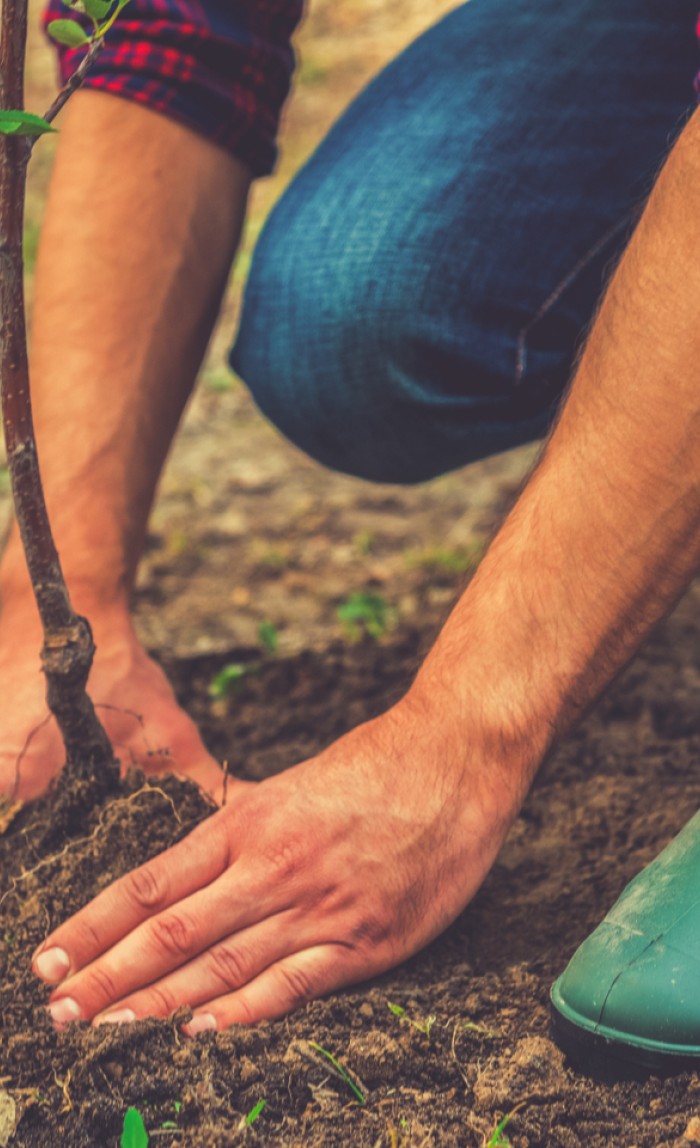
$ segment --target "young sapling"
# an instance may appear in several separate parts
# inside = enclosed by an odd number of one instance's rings
[[[75,19],[52,21],[48,32],[62,44],[87,47],[86,56],[43,117],[24,111],[24,69],[27,29],[27,0],[3,0],[0,21],[0,386],[3,424],[14,507],[45,639],[41,655],[47,686],[47,702],[62,734],[67,756],[66,775],[89,787],[108,790],[118,777],[118,767],[107,735],[85,690],[94,655],[94,645],[89,622],[73,611],[48,518],[39,467],[31,407],[24,298],[22,246],[27,165],[36,139],[53,130],[52,121],[83,79],[102,46],[105,34],[128,0],[75,0],[66,6],[87,16],[93,27],[90,35]]]

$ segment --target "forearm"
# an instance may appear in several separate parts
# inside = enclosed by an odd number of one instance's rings
[[[471,729],[481,726],[507,753],[513,749],[531,771],[556,735],[566,729],[632,655],[656,621],[668,610],[700,565],[700,261],[700,119],[697,113],[681,138],[658,181],[639,226],[612,281],[557,424],[522,495],[495,538],[479,570],[453,612],[417,680],[415,695],[453,708]]]
[[[123,610],[143,543],[147,518],[162,465],[206,348],[240,232],[250,178],[245,167],[223,151],[179,125],[138,105],[98,93],[84,92],[74,96],[63,120],[37,266],[31,362],[33,401],[39,453],[48,507],[69,585],[78,610]],[[30,591],[16,529],[0,566],[0,592],[8,611]]]

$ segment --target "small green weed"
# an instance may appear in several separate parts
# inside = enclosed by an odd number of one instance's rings
[[[395,612],[381,595],[365,592],[354,592],[337,607],[337,615],[342,624],[346,636],[353,641],[358,641],[364,633],[376,639],[380,638],[395,623]]]
[[[471,1032],[475,1034],[490,1038],[495,1038],[500,1035],[498,1031],[490,1029],[486,1026],[473,1021],[462,1021],[460,1026],[463,1032]]]
[[[192,540],[185,530],[178,528],[174,528],[168,535],[166,539],[166,549],[168,554],[173,557],[179,557],[185,555],[193,549]]]
[[[259,666],[254,663],[247,664],[239,663],[233,663],[225,666],[212,677],[208,690],[209,695],[215,699],[222,699],[228,697],[242,686],[246,678],[259,673]]]
[[[208,390],[218,393],[227,393],[235,389],[237,381],[235,377],[230,371],[216,370],[205,374],[205,384]]]
[[[353,544],[356,550],[360,555],[365,556],[369,555],[374,549],[376,539],[374,534],[369,531],[361,531],[356,534],[353,539]]]
[[[407,552],[404,556],[405,563],[409,567],[455,575],[467,573],[475,569],[483,555],[485,545],[481,542],[476,542],[468,546],[461,546],[452,548],[436,546]]]
[[[245,1118],[245,1125],[252,1125],[259,1117],[266,1105],[267,1101],[264,1099],[260,1099],[247,1114]]]
[[[164,1130],[179,1130],[179,1126],[175,1120],[165,1120],[160,1127]],[[179,1100],[174,1100],[173,1105],[175,1115],[178,1116],[182,1107],[182,1102]]]
[[[136,1107],[130,1107],[125,1113],[120,1144],[121,1148],[148,1148],[149,1137],[145,1127],[142,1115]]]
[[[401,1132],[392,1124],[388,1125],[389,1143],[390,1148],[409,1148],[410,1142],[411,1126],[405,1117],[401,1117],[399,1122]]]
[[[367,1101],[363,1093],[357,1086],[351,1078],[346,1070],[329,1051],[316,1042],[310,1041],[309,1045],[328,1060],[334,1068],[336,1073],[344,1082],[352,1092],[360,1105],[364,1106]]]
[[[485,1143],[485,1148],[513,1148],[509,1138],[505,1133],[505,1129],[519,1110],[523,1107],[525,1102],[522,1102],[514,1107],[511,1112],[504,1116],[494,1129],[489,1140]]]
[[[402,1007],[391,1002],[387,1001],[388,1008],[397,1018],[406,1020],[410,1025],[429,1039],[432,1028],[437,1018],[435,1014],[431,1014],[423,1021],[416,1021],[406,1014],[406,1010]]]
[[[279,645],[279,632],[272,622],[266,619],[261,621],[258,627],[258,638],[262,646],[268,653],[273,654],[277,652]]]

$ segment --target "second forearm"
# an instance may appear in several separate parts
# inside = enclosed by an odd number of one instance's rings
[[[700,565],[700,388],[698,384],[700,271],[696,253],[700,245],[700,121],[696,114],[667,163],[631,243],[610,286],[557,425],[526,488],[492,544],[478,572],[447,623],[418,680],[418,694],[450,697],[470,728],[482,726],[506,747],[510,739],[532,769],[556,735],[566,729],[634,652],[654,624],[672,604]]]
[[[78,92],[65,113],[37,265],[31,363],[33,400],[39,453],[48,507],[70,588],[78,609],[124,607],[143,542],[147,518],[160,471],[208,342],[241,228],[249,183],[249,172],[231,156],[164,117],[112,96]],[[0,590],[6,605],[28,594],[28,583],[16,530],[0,566]]]

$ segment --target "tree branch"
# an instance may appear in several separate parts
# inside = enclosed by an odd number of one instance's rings
[[[46,122],[52,123],[72,95],[82,84],[88,72],[104,46],[104,36],[91,42],[88,51],[74,72],[60,91],[43,117]],[[30,152],[40,137],[31,137],[29,141]]]

